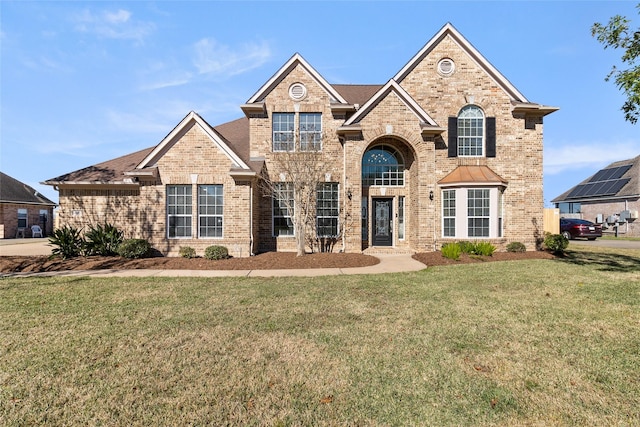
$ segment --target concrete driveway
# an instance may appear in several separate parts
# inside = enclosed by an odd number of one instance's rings
[[[597,239],[592,241],[584,239],[569,240],[569,248],[574,245],[582,245],[596,247],[618,248],[625,249],[640,249],[640,241],[636,240],[635,241],[627,240],[600,239]]]
[[[51,255],[52,246],[49,243],[48,238],[26,238],[22,239],[0,239],[0,256],[30,256]]]

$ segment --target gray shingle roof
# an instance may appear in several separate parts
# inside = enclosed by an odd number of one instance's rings
[[[23,183],[16,179],[9,176],[4,173],[0,172],[0,202],[5,203],[17,203],[32,204],[50,206],[56,206],[56,204],[44,196],[37,192],[34,188]]]
[[[577,202],[584,200],[604,200],[613,198],[628,197],[640,197],[640,155],[630,159],[614,162],[584,180],[552,200],[553,204],[566,201]],[[628,180],[625,185],[613,194],[593,195],[581,197],[569,197],[577,187],[587,185],[595,176],[601,176],[606,169],[620,168],[624,166],[631,166],[622,176],[616,179]]]

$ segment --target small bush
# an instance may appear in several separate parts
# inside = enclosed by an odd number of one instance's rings
[[[85,235],[85,254],[87,255],[112,256],[117,254],[117,249],[123,240],[123,232],[119,230],[111,224],[106,223],[103,225],[91,226],[90,230]]]
[[[196,256],[196,252],[194,248],[187,246],[182,247],[182,245],[179,249],[179,256],[190,259],[191,258],[195,258]]]
[[[555,254],[563,254],[569,243],[568,239],[560,234],[548,234],[544,240],[544,244],[547,249]]]
[[[458,260],[462,251],[460,246],[459,243],[447,243],[442,246],[441,251],[442,255],[447,258],[454,260]]]
[[[52,245],[55,246],[52,250],[52,255],[60,255],[64,259],[72,258],[78,256],[82,253],[84,246],[84,241],[81,235],[80,230],[66,225],[61,228],[55,230],[49,240]]]
[[[496,247],[491,244],[487,242],[477,242],[474,246],[473,253],[477,255],[486,256],[492,256],[496,249]]]
[[[508,244],[506,248],[507,252],[526,252],[526,247],[523,243],[519,242],[515,241],[517,242],[512,242]]]
[[[225,259],[229,257],[227,247],[222,246],[213,245],[215,246],[210,246],[205,249],[204,258],[211,260],[216,260]]]
[[[144,258],[150,256],[152,248],[150,244],[147,240],[143,239],[127,239],[120,244],[117,249],[117,254],[125,258],[135,259],[140,258]]]
[[[459,247],[462,253],[469,254],[475,254],[476,246],[474,243],[467,241],[460,241],[456,243]]]

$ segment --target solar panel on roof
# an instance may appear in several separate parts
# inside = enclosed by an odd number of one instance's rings
[[[599,170],[588,182],[597,182],[602,181],[613,180],[621,178],[633,165],[626,165],[624,166],[616,167],[605,169]]]
[[[626,178],[628,179],[623,179],[616,181],[614,186],[609,190],[611,192],[608,194],[615,194],[619,192],[630,180],[630,179]]]

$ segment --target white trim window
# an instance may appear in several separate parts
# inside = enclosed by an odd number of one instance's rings
[[[458,115],[457,124],[457,144],[458,156],[463,157],[479,157],[484,155],[484,141],[485,117],[483,111],[478,107],[474,105],[468,105],[463,108]]]
[[[299,117],[300,123],[299,122],[300,136],[300,151],[321,151],[322,147],[322,119],[320,113],[300,113]]]
[[[467,220],[468,222],[467,237],[490,237],[490,189],[467,189]]]
[[[167,233],[169,238],[188,238],[192,237],[192,185],[167,185]]]
[[[273,113],[272,118],[273,144],[273,151],[294,151],[295,145],[294,131],[295,127],[295,113]]]
[[[442,207],[443,211],[442,215],[443,219],[443,237],[455,237],[456,233],[456,190],[442,190]]]
[[[441,193],[442,199],[442,237],[447,238],[467,239],[498,238],[503,236],[503,210],[502,206],[503,202],[502,193],[500,187],[457,187],[443,189]]]
[[[224,204],[223,189],[223,185],[198,185],[198,213],[199,237],[204,238],[219,238],[223,237],[223,210]]]
[[[276,237],[290,237],[295,235],[292,219],[294,212],[294,191],[292,183],[276,183],[274,189],[272,210],[273,230],[273,235]]]
[[[317,232],[317,237],[337,237],[339,234],[339,183],[319,183],[317,191],[317,206],[316,210]]]

